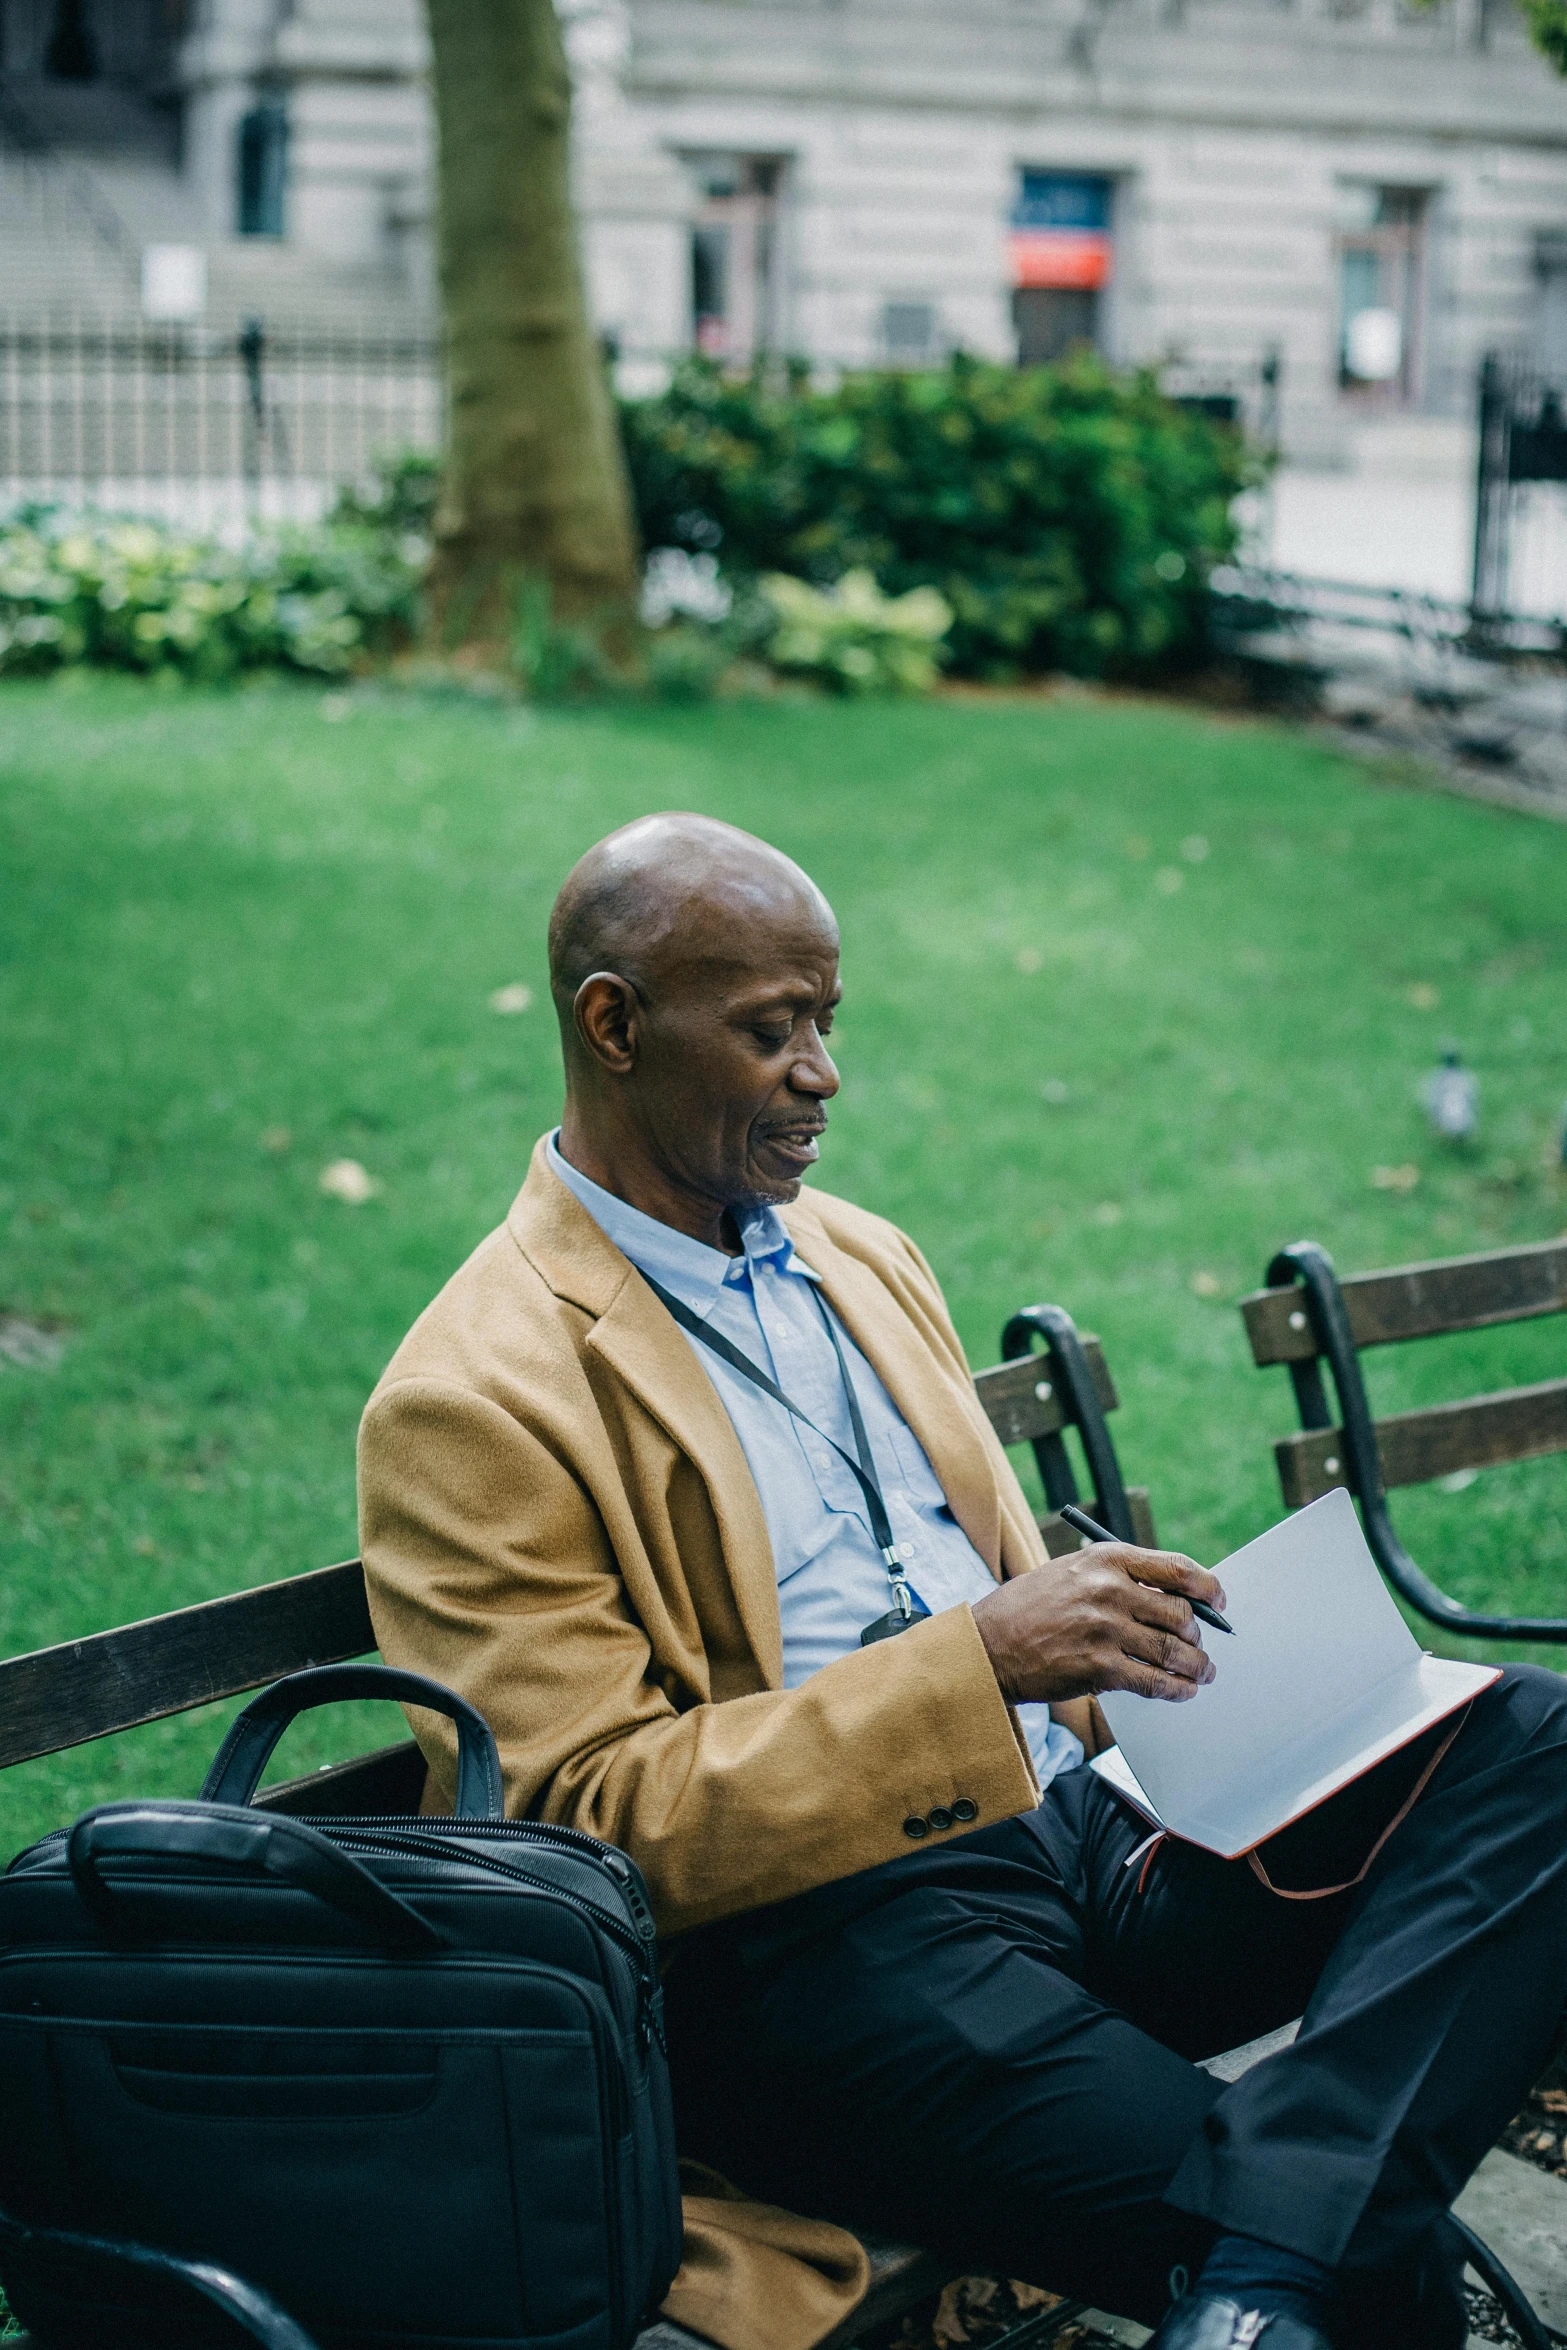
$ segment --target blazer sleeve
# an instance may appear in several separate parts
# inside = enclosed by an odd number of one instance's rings
[[[493,1400],[451,1381],[423,1377],[391,1381],[370,1402],[360,1437],[361,1525],[371,1610],[382,1655],[436,1677],[477,1706],[497,1734],[510,1813],[569,1823],[629,1851],[647,1877],[661,1931],[669,1935],[888,1861],[921,1840],[1029,1810],[1040,1799],[1029,1753],[998,1687],[969,1609],[955,1609],[827,1666],[795,1690],[760,1690],[715,1702],[658,1663],[629,1601],[603,1516],[568,1456]],[[455,1782],[454,1737],[441,1718],[410,1715],[431,1764],[430,1808],[449,1807]]]

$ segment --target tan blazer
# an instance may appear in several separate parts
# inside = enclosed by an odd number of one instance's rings
[[[631,1265],[548,1167],[541,1142],[505,1225],[485,1240],[412,1328],[364,1412],[359,1451],[361,1530],[372,1618],[385,1660],[432,1675],[476,1704],[498,1737],[510,1813],[568,1823],[619,1845],[641,1865],[665,1936],[871,1866],[912,1849],[903,1823],[967,1797],[981,1826],[1034,1806],[1039,1792],[1025,1743],[996,1683],[969,1609],[960,1607],[836,1662],[786,1692],[774,1562],[759,1497],[726,1410],[690,1344]],[[955,1516],[997,1578],[1025,1571],[1044,1555],[1030,1510],[982,1409],[938,1286],[918,1250],[888,1222],[814,1190],[783,1214],[796,1246],[928,1454]],[[717,2338],[758,2350],[815,2340],[862,2285],[798,2296],[795,2320],[731,2233],[718,2259],[688,2231],[687,2295],[666,2305]],[[430,1808],[452,1807],[456,1742],[444,1720],[410,1717],[430,1762]],[[807,2255],[822,2270],[820,2227]]]

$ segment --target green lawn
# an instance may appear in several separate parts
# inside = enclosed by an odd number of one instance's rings
[[[0,1655],[352,1554],[354,1423],[386,1355],[441,1279],[501,1216],[560,1094],[542,958],[546,908],[570,860],[611,825],[659,805],[702,808],[763,832],[804,861],[836,901],[846,937],[841,1096],[822,1179],[907,1226],[936,1263],[975,1361],[994,1360],[1001,1321],[1019,1302],[1055,1298],[1104,1336],[1125,1403],[1117,1424],[1128,1473],[1149,1483],[1167,1537],[1215,1558],[1279,1514],[1268,1439],[1292,1423],[1284,1375],[1252,1371],[1233,1304],[1280,1241],[1314,1234],[1350,1269],[1556,1233],[1567,1211],[1549,1151],[1567,1093],[1567,829],[1384,785],[1295,733],[1132,701],[1073,699],[545,713],[433,696],[175,693],[108,681],[0,694],[0,976],[5,1116],[0,1132],[0,1307],[61,1330],[55,1367],[0,1366]],[[1567,1478],[1547,1461],[1404,1505],[1417,1548],[1469,1599],[1567,1610]],[[111,1794],[192,1791],[218,1730],[208,1714],[9,1773],[0,1796],[0,1850]],[[1398,1403],[1561,1370],[1562,1330],[1549,1322],[1375,1361],[1374,1398]],[[1415,1089],[1449,1035],[1483,1073],[1485,1134],[1470,1156],[1427,1139]],[[320,1192],[321,1168],[356,1158],[380,1189],[357,1208]],[[335,1733],[318,1721],[279,1760],[321,1759]],[[520,981],[536,999],[520,1017],[491,1011],[492,991]],[[1413,1165],[1421,1179],[1404,1194],[1374,1187],[1372,1168]]]

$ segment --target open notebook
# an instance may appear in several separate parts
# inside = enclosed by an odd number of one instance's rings
[[[1431,1657],[1420,1649],[1385,1588],[1347,1492],[1336,1488],[1233,1554],[1218,1568],[1235,1637],[1208,1630],[1202,1636],[1218,1668],[1215,1680],[1186,1703],[1170,1704],[1112,1691],[1099,1701],[1119,1745],[1091,1766],[1155,1825],[1229,1859],[1244,1854],[1465,1703],[1499,1677],[1499,1668]]]

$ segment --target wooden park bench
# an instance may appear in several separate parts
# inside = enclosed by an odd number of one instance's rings
[[[0,1770],[255,1689],[302,1668],[359,1658],[375,1648],[361,1565],[356,1559],[0,1662]],[[1002,1443],[1032,1445],[1047,1501],[1039,1523],[1052,1556],[1074,1549],[1080,1540],[1057,1515],[1060,1505],[1083,1498],[1065,1439],[1069,1429],[1082,1450],[1092,1513],[1124,1539],[1154,1540],[1147,1492],[1125,1487],[1105,1417],[1119,1402],[1101,1346],[1058,1308],[1035,1305],[1014,1316],[1003,1333],[1003,1363],[977,1375],[976,1389]],[[417,1744],[406,1740],[265,1791],[256,1800],[266,1809],[318,1817],[415,1812],[426,1772]],[[864,2301],[821,2350],[838,2350],[938,2293],[963,2266],[918,2248],[867,2240],[872,2282]],[[1031,2350],[1068,2322],[1070,2310],[1062,2306],[1020,2324],[1007,2338],[1011,2350]],[[642,2335],[637,2350],[705,2350],[692,2334],[662,2320]],[[152,2257],[143,2277],[149,2294],[203,2291],[180,2280],[178,2265]],[[244,2334],[244,2312],[235,2311],[236,2334],[284,2350],[310,2350],[296,2327]]]
[[[260,1687],[294,1670],[361,1657],[375,1647],[360,1563],[352,1561],[0,1662],[0,1770]],[[1065,1438],[1070,1430],[1086,1468],[1090,1513],[1123,1539],[1155,1542],[1147,1491],[1125,1486],[1105,1416],[1119,1404],[1102,1348],[1061,1309],[1035,1305],[1012,1317],[1003,1334],[1003,1363],[976,1376],[976,1388],[1002,1444],[1032,1446],[1047,1505],[1038,1522],[1051,1555],[1064,1555],[1079,1543],[1057,1514],[1062,1504],[1083,1498]],[[227,2326],[235,2350],[317,2350],[307,2336],[268,2296],[238,2279],[144,2248],[28,2231],[0,2214],[0,2276],[25,2235],[32,2269],[53,2248],[76,2290],[86,2262],[112,2272],[116,2297],[131,2277],[151,2320],[177,2339],[198,2309]],[[417,1745],[407,1740],[264,1791],[256,1800],[267,1809],[318,1817],[416,1810],[425,1768]],[[818,2350],[846,2350],[875,2336],[977,2264],[913,2246],[862,2237],[871,2267],[868,2293]],[[1502,2301],[1527,2350],[1551,2350],[1548,2338],[1513,2282],[1484,2244],[1465,2228],[1471,2264]],[[1024,2318],[997,2342],[998,2350],[1041,2350],[1084,2312],[1079,2303],[1061,2302]],[[1208,2071],[1229,2082],[1294,2037],[1294,2025],[1206,2061]],[[639,2336],[635,2350],[712,2350],[671,2320],[657,2320]],[[1305,1363],[1290,1299],[1270,1289],[1266,1313],[1280,1314],[1291,1352],[1275,1358]],[[19,2335],[6,2350],[40,2350]],[[94,2350],[125,2350],[108,2335]]]
[[[1295,1242],[1272,1258],[1263,1287],[1240,1302],[1255,1363],[1289,1368],[1301,1430],[1276,1442],[1275,1453],[1283,1500],[1288,1508],[1300,1508],[1337,1486],[1347,1487],[1359,1506],[1368,1544],[1391,1587],[1426,1618],[1466,1637],[1522,1642],[1567,1643],[1567,1618],[1531,1618],[1473,1611],[1445,1594],[1417,1564],[1394,1529],[1387,1492],[1467,1471],[1567,1450],[1567,1378],[1559,1378],[1375,1419],[1359,1362],[1363,1349],[1567,1312],[1567,1238],[1339,1278],[1327,1253],[1314,1242]],[[1322,1375],[1324,1363],[1332,1379],[1338,1410],[1329,1406]]]

